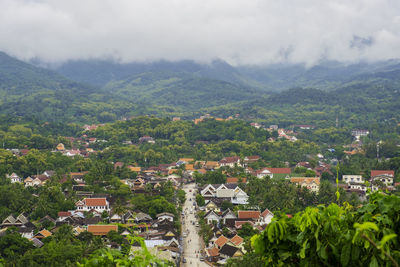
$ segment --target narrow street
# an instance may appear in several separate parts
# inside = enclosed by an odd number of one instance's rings
[[[186,261],[186,263],[183,263],[183,266],[209,266],[205,262],[200,260],[202,254],[198,252],[200,252],[202,248],[201,247],[200,237],[197,232],[199,228],[194,225],[197,221],[195,215],[196,214],[194,202],[195,202],[195,183],[185,184],[182,189],[186,192],[186,201],[184,205],[183,210],[185,214],[183,218],[184,223],[182,226],[182,233],[187,233],[187,237],[183,237],[184,245],[183,257]]]

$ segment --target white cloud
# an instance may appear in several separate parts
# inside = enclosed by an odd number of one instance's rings
[[[322,59],[345,61],[374,60],[400,58],[400,19],[398,13],[400,9],[400,1],[396,0],[279,0],[240,1],[236,0],[150,0],[143,1],[124,0],[0,0],[0,50],[25,60],[37,57],[44,61],[55,62],[77,59],[113,57],[124,62],[165,59],[169,60],[192,59],[200,61],[208,61],[218,57],[234,64],[260,64],[282,62],[305,63],[311,65]]]

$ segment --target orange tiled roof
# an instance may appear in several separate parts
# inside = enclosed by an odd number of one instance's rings
[[[259,218],[261,213],[259,212],[261,211],[247,211],[239,210],[238,213],[238,218],[241,219],[257,219]]]
[[[235,235],[230,241],[236,246],[240,245],[244,240],[244,239],[237,235]]]
[[[45,229],[41,230],[37,235],[41,235],[45,238],[52,235],[52,233]]]
[[[85,206],[105,206],[107,205],[106,200],[106,198],[87,198],[83,200],[85,201],[83,202],[87,205]]]
[[[228,177],[226,183],[234,183],[234,184],[239,182],[239,178],[233,177]],[[242,182],[242,183],[246,183],[247,182],[247,178],[241,178]]]
[[[219,249],[217,247],[213,247],[215,248],[207,249],[208,254],[210,257],[214,257],[219,256]]]
[[[136,172],[140,172],[141,171],[141,167],[136,167],[130,166],[132,167],[129,167],[130,170]]]
[[[229,240],[229,239],[222,235],[218,238],[218,239],[214,241],[214,245],[215,244],[219,247],[221,247],[226,244]]]
[[[118,231],[118,226],[116,225],[88,225],[87,231],[90,232],[94,235],[107,235],[108,232],[113,231]]]

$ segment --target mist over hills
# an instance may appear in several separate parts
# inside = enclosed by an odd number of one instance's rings
[[[233,66],[222,60],[215,60],[209,64],[203,64],[188,60],[172,62],[168,61],[161,61],[149,63],[138,63],[120,64],[110,61],[91,60],[89,61],[71,61],[63,64],[55,68],[55,70],[73,80],[101,86],[105,86],[109,82],[127,79],[131,76],[137,75],[142,73],[157,72],[168,72],[176,76],[178,74],[190,74],[198,77],[215,79],[272,92],[277,92],[295,87],[314,88],[325,90],[332,90],[350,83],[381,80],[396,80],[400,79],[396,74],[400,67],[400,62],[396,60],[368,63],[365,62],[353,64],[348,64],[337,62],[326,62],[310,67],[300,64],[279,64],[260,66]]]
[[[193,118],[206,113],[224,117],[239,113],[242,119],[255,120],[284,125],[300,123],[320,124],[326,126],[333,125],[337,116],[350,125],[358,126],[389,121],[394,124],[399,121],[400,107],[400,64],[396,61],[347,65],[335,62],[329,62],[309,68],[302,65],[232,66],[220,60],[216,60],[210,64],[201,64],[191,61],[118,64],[110,61],[82,61],[70,62],[51,69],[46,69],[26,63],[1,53],[0,58],[0,114],[21,116],[33,116],[42,120],[72,122],[109,122],[120,118],[139,115],[180,116],[184,118]]]

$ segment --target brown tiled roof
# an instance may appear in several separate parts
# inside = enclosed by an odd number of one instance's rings
[[[86,206],[106,206],[106,198],[86,198],[85,200],[84,198],[84,204],[85,202]]]
[[[213,247],[215,248],[207,249],[207,253],[210,257],[214,257],[219,256],[219,249],[217,247]]]
[[[236,246],[240,245],[244,240],[243,238],[237,235],[235,235],[230,241]]]
[[[289,168],[267,168],[271,173],[276,174],[289,174],[291,173],[291,169]]]
[[[222,235],[221,235],[218,239],[214,241],[214,245],[215,244],[219,247],[221,247],[229,241],[229,239]]]
[[[59,213],[58,211],[58,217],[67,217],[71,216],[71,212],[60,211]]]
[[[116,225],[88,225],[87,231],[90,232],[94,235],[107,235],[108,232],[113,231],[118,231],[118,226]]]
[[[272,212],[267,209],[265,209],[261,214],[262,217],[264,217],[268,215],[268,214],[272,214]]]
[[[233,157],[226,157],[224,158],[219,162],[224,163],[236,163],[239,159],[240,161],[240,157],[235,156]]]
[[[259,218],[261,213],[259,212],[261,211],[245,211],[239,210],[238,213],[238,218],[241,219],[257,219]]]

